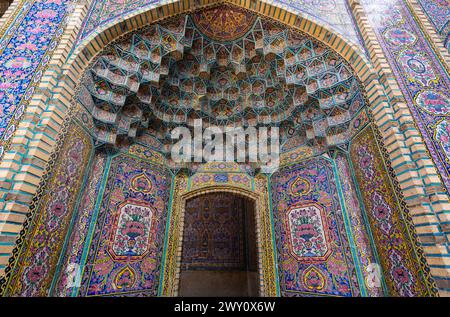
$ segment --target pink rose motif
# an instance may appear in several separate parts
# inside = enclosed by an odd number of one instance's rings
[[[348,293],[349,291],[349,289],[348,285],[344,284],[339,284],[338,286],[338,290],[343,293]]]
[[[27,29],[27,33],[28,32],[32,34],[36,34],[35,35],[40,33],[44,31],[44,29],[42,27],[38,26],[34,28],[31,28]]]
[[[369,156],[365,156],[363,157],[362,157],[360,161],[361,167],[365,168],[370,166],[370,161],[371,161]]]
[[[44,270],[42,266],[32,266],[27,273],[27,277],[30,282],[32,283],[36,283],[40,281],[44,275],[45,274]]]
[[[100,293],[102,290],[102,285],[96,284],[95,284],[91,286],[90,289],[93,293]]]
[[[132,277],[130,272],[129,271],[125,271],[120,277],[118,281],[118,285],[120,289],[121,288],[129,287],[133,284],[132,281]]]
[[[382,219],[386,219],[388,216],[388,209],[383,205],[378,205],[374,207],[374,213],[377,218]]]
[[[409,276],[407,271],[402,267],[396,267],[394,270],[393,274],[396,281],[400,282],[401,284],[405,284],[409,282]]]
[[[311,272],[308,278],[308,284],[315,289],[319,289],[321,286],[321,277],[315,271],[311,271]]]
[[[129,221],[131,222],[127,222],[124,229],[123,229],[122,233],[128,236],[132,239],[136,238],[136,237],[144,235],[144,226],[141,222],[137,221]]]
[[[36,45],[31,43],[24,43],[20,45],[17,48],[20,50],[25,50],[36,51],[37,49]]]
[[[113,264],[111,261],[104,261],[106,262],[102,263],[101,262],[96,265],[95,270],[96,275],[101,276],[105,276],[109,273],[112,268]]]
[[[5,83],[0,83],[0,89],[4,89],[4,90],[16,87],[18,85],[8,82],[3,82]]]
[[[69,156],[72,160],[76,161],[80,161],[79,160],[81,157],[79,146],[79,142],[78,144],[76,144],[72,151],[69,152]]]
[[[303,238],[304,240],[308,240],[317,235],[317,231],[316,230],[312,224],[303,224],[298,227],[298,229],[295,235],[299,238]]]
[[[23,69],[27,68],[31,66],[31,62],[29,61],[24,57],[17,57],[13,59],[6,62],[5,65],[7,68],[18,69]]]
[[[36,17],[43,19],[51,19],[55,17],[56,17],[57,13],[54,10],[50,9],[46,9],[41,11],[36,14]]]
[[[61,5],[63,0],[47,0],[45,1],[49,4],[53,3],[59,5]]]
[[[62,202],[58,201],[56,203],[55,201],[51,208],[51,211],[53,215],[57,217],[61,217],[65,212],[65,206]]]

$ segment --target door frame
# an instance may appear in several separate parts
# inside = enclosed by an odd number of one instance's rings
[[[159,296],[178,296],[180,277],[182,248],[183,242],[184,220],[186,201],[195,197],[210,193],[230,193],[247,198],[253,201],[254,205],[257,263],[257,268],[259,283],[259,295],[272,297],[279,296],[279,287],[277,279],[276,256],[275,243],[273,233],[273,221],[270,208],[268,188],[268,180],[264,175],[254,180],[266,188],[261,192],[251,191],[231,184],[221,185],[215,185],[193,190],[186,190],[188,178],[186,175],[177,175],[174,179],[171,207],[168,222],[166,229],[166,236],[163,255],[163,262],[161,272],[161,280],[159,292]]]

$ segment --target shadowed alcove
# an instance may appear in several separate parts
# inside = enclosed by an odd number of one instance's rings
[[[195,197],[186,202],[185,220],[182,247],[182,252],[179,296],[258,296],[256,248],[255,219],[254,202],[247,198],[230,193],[211,193]]]

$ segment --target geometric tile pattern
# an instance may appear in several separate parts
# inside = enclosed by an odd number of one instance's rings
[[[354,24],[346,1],[344,0],[275,0],[273,4],[283,7],[287,7],[294,12],[300,13],[305,16],[321,23],[336,31],[342,35],[348,40],[358,45],[362,45],[358,37],[356,28]],[[98,30],[104,25],[118,19],[124,15],[130,14],[145,7],[151,7],[155,5],[164,3],[164,1],[156,0],[126,0],[122,1],[104,0],[94,0],[91,5],[88,13],[78,37],[77,43],[79,43],[88,36]]]

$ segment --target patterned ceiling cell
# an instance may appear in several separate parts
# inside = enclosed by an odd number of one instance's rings
[[[255,21],[256,16],[249,11],[243,9],[225,10],[219,7],[215,7],[195,12],[192,15],[193,20],[198,29],[204,34],[210,38],[219,41],[230,41],[235,40],[244,35],[249,31]]]
[[[351,136],[348,130],[351,120],[365,104],[359,84],[350,67],[343,59],[324,45],[266,19],[255,16],[249,12],[229,5],[223,5],[184,16],[179,16],[160,24],[147,27],[130,35],[125,39],[109,45],[96,61],[86,75],[79,100],[92,114],[95,124],[94,134],[98,144],[116,144],[124,139],[134,139],[150,126],[161,133],[157,136],[163,145],[163,151],[168,151],[170,131],[176,124],[192,127],[195,119],[202,118],[206,125],[271,125],[280,127],[283,142],[295,135],[302,144],[332,146],[347,142]],[[225,42],[214,40],[219,34],[224,27],[229,41]],[[206,24],[201,18],[208,21],[214,18],[218,25]],[[225,24],[223,19],[232,16]]]
[[[333,171],[332,163],[323,157],[316,157],[281,169],[271,178],[272,199],[279,267],[281,296],[316,296],[320,295],[343,296],[360,296],[360,291],[355,266],[344,221],[337,188]]]
[[[246,257],[244,249],[245,234],[244,229],[244,198],[226,193],[213,193],[196,197],[186,202],[186,208],[184,221],[185,225],[183,235],[183,245],[181,263],[181,270],[246,270]]]

